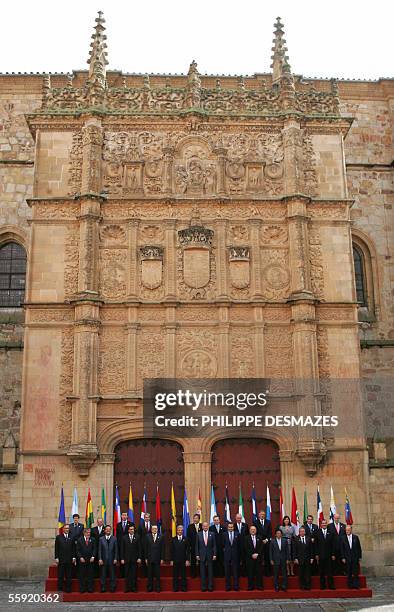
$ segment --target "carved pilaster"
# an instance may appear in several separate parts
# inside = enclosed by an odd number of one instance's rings
[[[226,159],[227,151],[225,147],[220,143],[215,147],[214,153],[216,153],[218,161],[217,186],[217,195],[226,195],[225,169],[226,165]]]
[[[216,259],[217,272],[218,299],[228,299],[228,275],[227,277],[228,267],[226,257],[226,241],[227,225],[226,221],[219,221],[216,226],[217,228],[217,261]]]
[[[174,300],[176,297],[176,263],[177,259],[176,254],[176,221],[172,220],[166,220],[165,237],[165,250],[166,254],[165,269],[165,274],[166,300]]]
[[[252,268],[251,291],[252,299],[255,298],[259,299],[262,298],[262,284],[261,286],[262,278],[261,262],[260,243],[260,220],[253,219],[249,221],[251,232],[251,262]]]
[[[169,307],[166,309],[165,340],[165,375],[170,378],[175,378],[176,376],[177,365],[176,360],[176,311],[175,307]]]
[[[288,198],[288,206],[287,211],[289,234],[289,259],[291,271],[291,290],[290,292],[292,299],[308,299],[312,297],[308,245],[308,219],[306,211],[307,198]]]
[[[289,120],[286,122],[282,133],[283,137],[284,158],[285,180],[285,193],[288,195],[298,193],[300,193],[302,188],[302,171],[303,149],[303,138],[302,131],[298,122],[294,120]]]
[[[137,241],[139,221],[137,220],[130,220],[128,224],[128,233],[129,255],[129,264],[128,287],[127,291],[129,299],[136,299],[139,284],[138,279],[138,266],[137,245]]]
[[[78,283],[78,294],[98,295],[98,272],[99,242],[99,224],[101,220],[101,203],[99,198],[82,198],[80,204],[80,213],[79,217],[80,227]]]
[[[173,179],[173,168],[174,148],[168,144],[163,147],[164,161],[164,194],[171,194],[173,191],[173,187],[172,183]]]
[[[261,378],[265,378],[265,370],[264,347],[264,332],[263,309],[259,305],[254,308],[254,318],[255,322],[254,327],[255,351],[255,369],[256,377]]]
[[[127,394],[132,394],[136,392],[137,388],[137,346],[139,325],[136,321],[132,321],[126,324],[126,390]],[[129,321],[135,318],[134,312],[136,308],[130,308],[129,311]]]
[[[230,335],[229,312],[229,308],[226,306],[219,306],[219,348],[218,371],[218,377],[226,378],[230,376]]]
[[[94,118],[90,118],[86,123],[82,130],[82,193],[92,193],[99,194],[101,191],[101,177],[102,155],[103,135],[100,121]]]
[[[102,465],[103,475],[103,485],[106,492],[107,514],[107,524],[112,524],[113,520],[113,507],[114,503],[113,501],[114,479],[114,471],[115,453],[100,453],[99,461]]]

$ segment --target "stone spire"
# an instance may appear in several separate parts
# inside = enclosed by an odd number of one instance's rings
[[[273,76],[272,80],[274,84],[279,82],[281,77],[284,72],[290,73],[290,66],[288,62],[289,59],[287,55],[288,50],[286,46],[286,41],[284,37],[284,32],[280,17],[277,17],[276,23],[274,25],[275,28],[274,33],[273,46],[272,48],[273,54],[271,58],[273,62],[270,67],[273,69]]]
[[[105,30],[103,14],[100,10],[96,19],[96,24],[94,33],[92,35],[92,41],[90,45],[91,49],[89,53],[88,63],[89,65],[89,75],[87,83],[92,104],[94,104],[102,101],[106,87],[106,65],[108,64],[107,55],[107,48]]]

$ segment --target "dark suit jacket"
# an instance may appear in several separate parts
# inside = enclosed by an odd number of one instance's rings
[[[339,523],[340,526],[339,535],[335,527],[334,523],[329,523],[328,527],[327,528],[329,532],[333,535],[334,541],[334,554],[337,556],[341,555],[340,554],[340,538],[345,535],[345,528],[346,528],[345,524],[341,523]]]
[[[183,563],[190,560],[190,544],[188,538],[182,537],[181,541],[178,540],[178,536],[174,536],[171,541],[171,560],[177,563]]]
[[[262,553],[263,547],[263,543],[260,537],[256,535],[256,548],[254,548],[251,534],[244,537],[244,548],[245,552],[246,560],[252,560],[252,554],[256,553],[260,556],[258,558],[262,563],[263,559]]]
[[[304,523],[304,524],[306,535],[314,539],[315,539],[319,530],[319,528],[317,524],[313,524],[312,522],[312,533],[311,531],[308,524],[306,523]]]
[[[98,558],[103,561],[105,565],[113,564],[114,560],[118,561],[119,559],[118,547],[116,538],[112,534],[108,542],[105,536],[99,539],[99,543]]]
[[[139,524],[137,531],[138,535],[140,535],[142,541],[144,539],[147,534],[151,532],[151,529],[152,523],[150,520],[149,525],[149,531],[146,530],[145,525],[145,521],[143,524]]]
[[[125,563],[135,562],[141,558],[141,540],[139,534],[133,534],[132,541],[131,543],[130,539],[130,535],[128,534],[122,538],[121,547],[121,559],[125,561]]]
[[[97,547],[98,545],[98,540],[105,535],[105,529],[103,525],[100,535],[98,529],[98,526],[96,526],[91,529],[91,537],[93,537],[95,538],[97,542]]]
[[[197,533],[194,523],[190,523],[187,529],[186,536],[190,544],[191,551],[195,552],[196,545]],[[199,525],[198,531],[199,533],[202,529],[202,525],[201,523],[197,524]]]
[[[77,540],[82,534],[83,536],[83,531],[84,527],[83,524],[79,523],[75,526],[74,523],[70,523],[69,535],[73,540]]]
[[[160,561],[164,559],[164,536],[157,534],[156,541],[155,543],[153,539],[153,535],[150,533],[146,535],[144,542],[144,555],[146,560],[151,563],[160,563]]]
[[[272,528],[271,521],[266,519],[264,519],[264,525],[262,525],[260,520],[258,519],[253,523],[257,530],[257,535],[263,540],[268,539],[266,540],[270,540],[272,536]]]
[[[225,526],[221,525],[220,524],[219,533],[215,525],[211,525],[209,528],[209,532],[213,533],[215,540],[216,544],[217,556],[222,557],[223,555],[223,535],[226,531]]]
[[[334,535],[327,530],[326,538],[324,538],[322,529],[319,529],[316,536],[314,549],[315,555],[318,555],[320,559],[324,560],[329,558],[336,553],[334,547],[335,541]]]
[[[249,528],[247,524],[245,523],[241,523],[241,531],[239,531],[238,525],[235,521],[234,523],[234,532],[238,533],[242,538],[248,535],[249,533]]]
[[[362,557],[362,551],[360,541],[358,536],[352,533],[352,548],[350,549],[349,543],[346,534],[340,539],[340,550],[341,558],[346,559],[347,563],[353,562],[355,563],[359,561]]]
[[[234,537],[232,546],[230,540],[230,534],[227,530],[223,535],[222,542],[223,545],[224,559],[225,562],[233,561],[234,563],[238,563],[240,555],[243,538],[237,532],[233,531]]]
[[[196,556],[199,556],[201,562],[212,561],[213,556],[217,556],[216,540],[215,536],[212,532],[208,531],[208,539],[207,544],[205,547],[204,537],[204,533],[202,530],[198,535],[196,542]]]
[[[281,537],[281,550],[278,545],[276,537],[271,539],[270,544],[269,553],[270,551],[270,561],[273,561],[275,565],[280,565],[284,561],[290,560],[290,550],[287,542],[285,538]]]
[[[125,529],[123,529],[122,522],[117,523],[116,530],[116,537],[119,551],[120,551],[123,537],[128,534],[128,530],[129,526],[133,523],[127,520],[126,524]]]
[[[75,548],[73,539],[69,535],[67,540],[63,534],[56,535],[55,544],[55,559],[59,559],[59,563],[72,563],[72,560],[75,556]]]
[[[87,544],[84,536],[81,536],[76,542],[76,554],[78,559],[83,558],[87,561],[92,557],[96,558],[97,554],[97,542],[94,537],[90,537]]]
[[[314,556],[314,547],[311,541],[311,538],[306,535],[305,538],[305,543],[304,545],[301,539],[301,536],[295,536],[293,543],[294,549],[294,558],[298,560],[301,563],[305,561],[311,562],[310,561]]]

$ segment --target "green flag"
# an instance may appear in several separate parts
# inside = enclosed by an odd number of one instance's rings
[[[307,521],[308,511],[308,507],[307,492],[305,488],[304,490],[304,495],[303,514],[303,523],[305,524]]]
[[[103,520],[105,526],[106,524],[106,503],[104,487],[102,487],[101,502],[101,517]]]
[[[241,483],[239,486],[239,504],[238,513],[241,514],[242,518],[242,522],[245,523],[244,509],[243,502],[241,486]]]

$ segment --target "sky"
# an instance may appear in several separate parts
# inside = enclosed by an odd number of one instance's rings
[[[294,73],[309,77],[376,79],[380,77],[394,77],[394,49],[393,40],[394,2],[389,0],[357,0],[270,0],[151,0],[147,1],[125,0],[68,0],[64,4],[56,0],[3,0],[1,7],[0,72],[69,72],[75,69],[86,69],[90,40],[98,9],[102,10],[106,19],[109,68],[138,73],[186,73],[190,62],[195,59],[201,74],[230,74],[245,75],[270,71],[273,24],[278,15],[284,23],[291,68]]]

